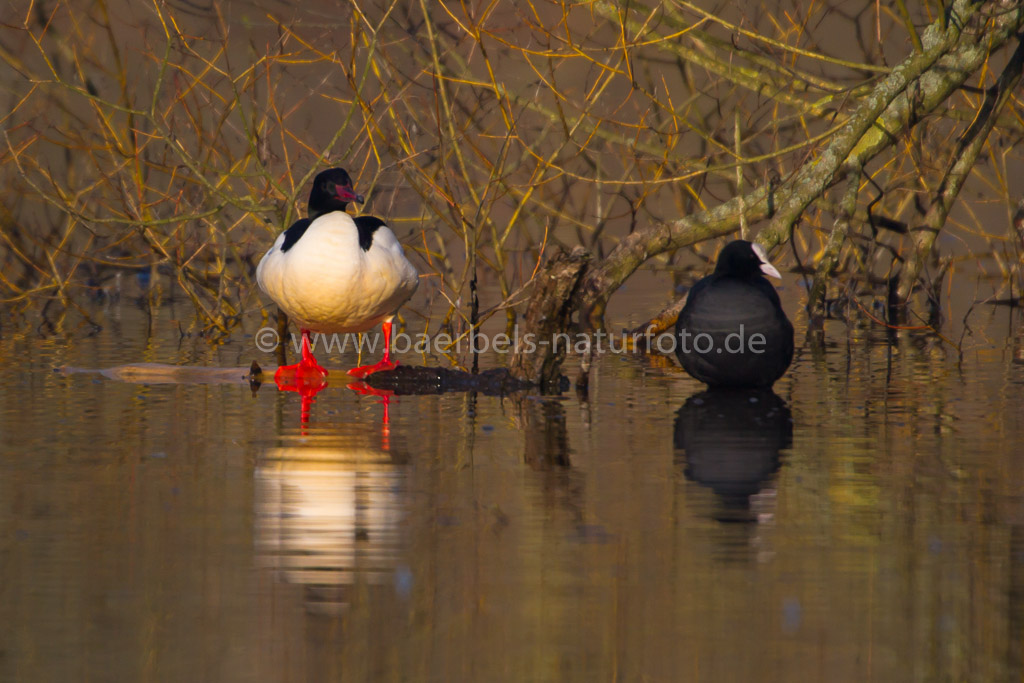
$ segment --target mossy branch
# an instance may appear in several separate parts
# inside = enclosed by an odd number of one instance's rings
[[[960,32],[983,7],[992,11],[998,4],[981,4],[960,0],[951,9],[951,21],[941,18],[929,26],[922,37],[924,52],[914,53],[875,86],[849,117],[847,125],[812,159],[805,162],[778,188],[769,180],[742,197],[736,197],[716,207],[662,224],[652,225],[626,236],[606,258],[590,268],[582,284],[581,308],[590,325],[600,326],[607,299],[635,270],[652,256],[736,231],[742,213],[750,224],[771,217],[771,223],[757,239],[769,249],[788,239],[793,226],[805,209],[851,170],[861,168],[882,151],[893,145],[903,132],[940,105],[980,67],[991,52],[1000,48],[1024,23],[1024,11],[1019,6],[1011,11],[989,13],[991,18],[969,36]]]

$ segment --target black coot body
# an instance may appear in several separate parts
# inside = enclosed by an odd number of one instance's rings
[[[794,349],[794,332],[774,288],[764,275],[780,277],[760,246],[744,240],[736,240],[726,245],[721,251],[713,274],[702,279],[692,288],[676,325],[677,344],[676,353],[683,367],[690,375],[712,387],[735,388],[770,387],[790,366]]]

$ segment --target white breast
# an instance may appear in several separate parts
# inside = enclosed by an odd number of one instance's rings
[[[281,251],[284,235],[280,235],[257,267],[257,280],[260,286],[299,327],[327,333],[361,332],[372,328],[394,313],[414,292],[418,284],[418,273],[405,257],[402,247],[388,227],[382,226],[375,231],[370,249],[365,251],[360,247],[356,225],[347,213],[335,211],[316,218],[299,240],[285,252]]]

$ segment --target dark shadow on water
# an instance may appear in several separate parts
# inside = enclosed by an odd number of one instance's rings
[[[715,519],[725,522],[743,522],[756,521],[756,514],[751,511],[751,497],[764,489],[773,478],[780,466],[780,451],[791,446],[793,425],[789,408],[783,399],[770,390],[709,390],[690,396],[677,413],[674,430],[675,459],[687,478],[714,491],[718,504],[712,513]]]

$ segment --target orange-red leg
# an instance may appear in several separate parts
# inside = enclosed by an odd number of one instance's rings
[[[375,364],[349,369],[348,374],[354,377],[362,379],[376,372],[392,370],[398,367],[398,361],[392,361],[390,355],[392,324],[390,317],[382,323],[382,329],[385,339],[384,355],[381,361]]]
[[[315,384],[324,383],[329,372],[319,364],[313,355],[309,330],[303,329],[301,333],[301,359],[297,364],[280,366],[275,373],[275,381],[279,387],[283,384],[293,387],[299,384]]]

